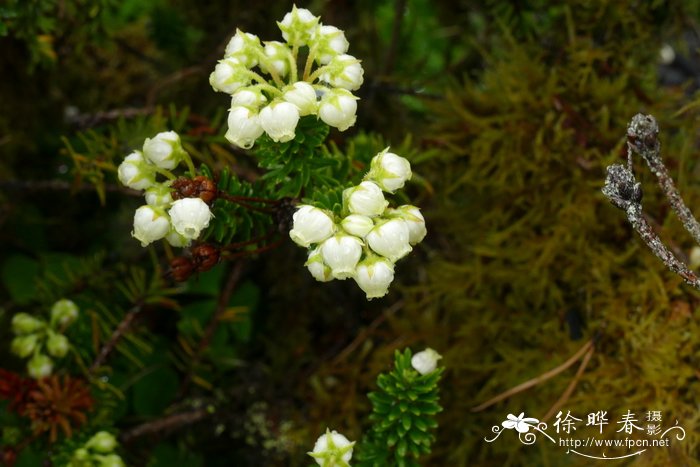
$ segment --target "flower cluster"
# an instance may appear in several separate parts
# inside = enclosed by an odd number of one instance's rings
[[[170,170],[176,168],[183,161],[190,167],[190,172],[194,173],[191,159],[182,146],[179,135],[172,131],[158,133],[154,138],[145,139],[142,151],[135,151],[128,155],[118,168],[118,177],[123,184],[133,189],[144,190],[146,204],[137,209],[134,216],[134,229],[131,235],[142,243],[143,247],[157,240],[164,239],[173,247],[186,247],[209,225],[212,215],[208,205],[201,197],[190,197],[174,200],[172,192],[176,177]],[[157,174],[165,176],[167,180],[163,182],[157,182]]]
[[[118,444],[116,438],[110,433],[106,431],[100,431],[90,438],[85,445],[74,452],[68,467],[90,467],[94,466],[109,467],[123,467],[126,465],[119,455],[113,453]]]
[[[249,149],[264,132],[275,142],[292,141],[300,117],[313,114],[330,126],[344,131],[355,123],[358,98],[352,94],[363,83],[363,70],[359,60],[346,53],[349,46],[343,31],[333,26],[325,25],[308,10],[294,7],[278,24],[285,42],[260,40],[257,36],[238,30],[227,45],[224,58],[218,63],[210,76],[210,83],[214,89],[232,95],[226,137],[232,144]],[[300,74],[297,65],[300,48],[307,51],[304,69]]]
[[[27,364],[28,374],[33,378],[37,379],[45,377],[51,374],[53,370],[53,362],[51,358],[63,358],[71,347],[67,337],[63,334],[65,330],[78,316],[79,310],[75,303],[66,299],[58,300],[52,307],[49,324],[40,318],[34,317],[26,313],[17,313],[12,319],[12,330],[16,336],[11,343],[11,351],[21,358],[31,357]],[[46,351],[51,357],[43,353],[44,346]]]
[[[337,218],[331,213],[309,205],[301,205],[293,216],[293,227],[290,231],[290,238],[300,246],[309,248],[307,267],[315,279],[324,282],[334,279],[353,278],[369,299],[385,296],[394,277],[394,263],[410,252],[413,246],[422,241],[427,233],[424,218],[417,207],[409,205],[389,208],[383,192],[392,193],[403,186],[412,176],[408,160],[390,152],[386,148],[372,159],[370,170],[359,185],[346,189],[343,193],[343,217]]]
[[[331,432],[328,428],[325,433],[318,438],[314,446],[313,451],[308,453],[321,467],[349,467],[349,462],[352,457],[353,449],[355,442],[351,442],[343,435],[334,430]]]

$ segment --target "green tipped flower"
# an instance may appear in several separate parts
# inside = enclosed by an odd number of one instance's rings
[[[106,431],[100,431],[93,436],[86,444],[85,447],[93,450],[103,454],[108,454],[112,452],[117,446],[117,441],[114,435]]]
[[[53,369],[53,363],[51,359],[47,356],[42,354],[37,353],[28,361],[27,365],[27,369],[30,376],[35,379],[39,379],[48,376],[52,373]]]
[[[43,329],[46,325],[44,321],[22,312],[15,315],[12,320],[12,329],[15,334],[20,335],[30,334]]]
[[[319,17],[314,16],[308,9],[298,8],[294,5],[291,12],[286,14],[282,21],[277,23],[285,40],[289,45],[298,46],[302,46],[307,45],[314,34],[319,23]]]
[[[27,335],[22,335],[14,338],[11,343],[11,352],[21,358],[25,358],[31,355],[37,347],[37,345],[40,337],[36,334],[31,334]]]
[[[79,308],[73,301],[66,299],[61,299],[54,303],[51,310],[51,321],[52,325],[57,324],[61,326],[67,326],[77,319],[79,312]]]
[[[46,342],[46,348],[49,354],[54,357],[60,358],[64,357],[67,353],[70,347],[68,339],[64,335],[55,333],[50,331],[49,336]]]
[[[143,150],[143,156],[156,166],[165,169],[174,169],[186,156],[184,149],[182,147],[179,135],[173,131],[159,133],[152,138],[147,138],[144,143]]]
[[[313,451],[308,454],[315,459],[319,466],[324,467],[350,467],[349,462],[352,456],[353,448],[355,442],[351,442],[344,436],[338,432],[327,429],[325,434],[321,435],[316,442]]]

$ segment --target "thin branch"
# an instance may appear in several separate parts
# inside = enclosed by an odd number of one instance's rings
[[[153,421],[147,422],[125,431],[120,436],[120,441],[125,444],[130,442],[137,438],[147,435],[178,429],[195,423],[203,419],[213,412],[205,407],[194,410],[173,414]]]
[[[662,260],[671,271],[679,275],[690,285],[700,290],[700,278],[692,271],[669,250],[648,223],[643,214],[641,202],[642,196],[641,185],[636,179],[633,173],[626,167],[620,164],[615,164],[608,167],[605,185],[602,191],[613,205],[625,211],[629,221],[642,239],[658,258]]]
[[[479,412],[503,400],[537,385],[559,374],[571,366],[590,350],[593,345],[593,339],[590,339],[571,357],[564,363],[538,376],[508,390],[481,404],[471,409],[472,412]]]
[[[545,421],[552,417],[568,400],[573,392],[594,352],[595,347],[591,346],[588,351],[584,356],[578,369],[574,377],[560,397],[540,421]]]
[[[661,158],[660,151],[660,143],[658,139],[659,126],[653,116],[638,114],[633,117],[629,125],[627,133],[628,139],[628,148],[641,155],[658,180],[659,185],[684,227],[693,237],[696,243],[700,244],[700,224],[684,202],[675,184]]]
[[[109,340],[105,342],[96,358],[90,367],[88,371],[92,374],[103,364],[121,339],[131,327],[137,315],[142,310],[142,304],[139,303],[128,310],[124,317],[112,334]]]
[[[226,283],[219,296],[217,306],[205,330],[189,366],[189,370],[185,376],[178,392],[180,396],[185,394],[194,375],[195,368],[200,361],[204,352],[209,346],[223,314],[226,310],[231,297],[241,277],[243,269],[244,261],[237,261],[228,275]]]

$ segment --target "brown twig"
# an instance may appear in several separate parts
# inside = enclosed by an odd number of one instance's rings
[[[627,132],[629,149],[641,155],[658,180],[659,185],[684,227],[695,239],[696,243],[700,244],[700,224],[683,201],[677,188],[662,160],[660,153],[660,143],[658,138],[659,126],[652,115],[636,114],[630,122]]]
[[[205,407],[189,411],[178,413],[166,416],[160,419],[147,422],[125,431],[120,436],[120,441],[125,444],[130,442],[137,438],[151,434],[174,430],[197,422],[214,413],[209,409]]]
[[[568,400],[573,392],[594,352],[595,348],[592,345],[584,356],[578,369],[574,377],[560,397],[540,421],[545,421],[552,417]]]
[[[669,250],[648,223],[643,214],[641,202],[642,196],[641,185],[636,179],[633,173],[626,167],[620,164],[615,164],[608,167],[605,185],[602,191],[613,205],[625,211],[629,221],[642,239],[658,258],[662,260],[671,271],[679,275],[690,285],[700,290],[700,278],[692,271]]]
[[[564,363],[540,375],[510,389],[471,409],[472,412],[479,412],[503,400],[537,385],[559,374],[571,366],[590,350],[592,349],[594,339],[590,339],[571,357]]]
[[[185,394],[192,379],[195,368],[200,361],[204,352],[209,346],[220,321],[221,316],[226,310],[231,297],[234,290],[241,277],[244,263],[243,261],[237,261],[234,265],[227,277],[226,283],[219,296],[216,309],[209,322],[199,343],[188,370],[185,376],[178,392],[180,397]]]
[[[142,304],[138,303],[128,310],[122,320],[112,334],[109,340],[105,342],[96,358],[90,367],[88,371],[92,374],[102,365],[121,339],[131,327],[136,317],[142,308]]]

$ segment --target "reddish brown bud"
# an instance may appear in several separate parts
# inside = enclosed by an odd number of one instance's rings
[[[170,273],[174,280],[178,282],[183,282],[187,280],[191,275],[194,269],[194,265],[192,261],[188,258],[184,257],[176,257],[171,260],[170,265]]]
[[[192,260],[198,272],[204,272],[209,270],[217,264],[220,258],[220,251],[218,247],[210,244],[201,244],[191,248]]]
[[[203,176],[198,176],[193,179],[198,185],[198,192],[199,198],[208,204],[215,200],[218,191],[216,185],[212,180],[207,178]]]
[[[197,176],[192,179],[186,178],[179,178],[173,182],[171,186],[173,190],[172,195],[173,199],[181,199],[185,198],[198,197],[208,204],[210,204],[216,199],[218,192],[217,186],[214,181],[204,176]]]

